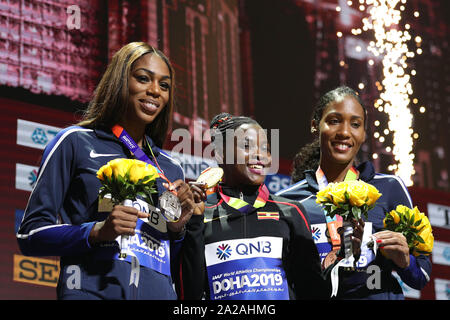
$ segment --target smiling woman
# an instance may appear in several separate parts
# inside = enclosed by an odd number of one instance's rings
[[[169,60],[162,52],[143,42],[132,42],[122,47],[113,57],[98,85],[81,122],[63,130],[46,147],[36,184],[30,197],[17,237],[22,252],[26,255],[61,256],[60,264],[61,268],[57,294],[60,299],[176,299],[171,272],[171,265],[184,234],[184,226],[195,210],[199,210],[190,187],[185,183],[183,168],[161,149],[167,134],[169,120],[172,115],[174,95],[174,72]],[[138,159],[158,168],[157,191],[152,201],[142,195],[129,206],[98,201],[101,184],[95,173],[112,159]],[[170,195],[176,208],[181,208],[181,217],[175,222],[166,222],[157,203],[164,193]],[[119,255],[120,248],[117,239],[130,238],[127,257]],[[70,285],[73,266],[80,270],[80,281],[76,288]]]
[[[264,181],[266,173],[271,164],[272,159],[266,133],[255,120],[245,117],[232,117],[224,122],[218,122],[229,114],[221,114],[212,120],[212,132],[211,137],[215,147],[215,158],[224,171],[224,179],[228,186],[249,185],[261,185]]]
[[[168,125],[173,112],[175,84],[175,72],[168,58],[159,50],[141,42],[133,42],[125,46],[114,55],[110,64],[95,90],[93,98],[89,104],[82,121],[78,125],[86,127],[103,126],[110,127],[131,117],[137,117],[139,103],[141,103],[141,114],[147,108],[143,105],[153,101],[154,105],[150,109],[157,106],[159,117],[155,116],[149,119],[144,132],[161,148],[167,134]],[[133,137],[138,142],[142,139],[142,135],[132,133]],[[130,125],[129,131],[136,131]],[[142,124],[138,127],[142,130]]]
[[[128,133],[134,138],[138,145],[142,146],[142,138],[146,125],[153,122],[164,109],[169,101],[170,97],[172,79],[169,67],[159,55],[153,54],[145,54],[134,63],[128,80],[129,86],[129,99],[127,111],[119,123],[124,127],[133,128],[134,134],[128,130]]]
[[[216,160],[224,172],[223,181],[207,199],[204,216],[193,216],[186,226],[186,236],[182,249],[179,294],[183,299],[238,299],[268,300],[328,298],[329,294],[329,283],[322,277],[319,259],[311,235],[309,223],[300,204],[295,204],[284,198],[271,195],[264,183],[265,177],[272,160],[266,133],[256,121],[247,117],[235,116],[226,113],[217,115],[211,122],[212,135]]]
[[[357,154],[361,146],[365,140],[365,132],[364,125],[366,116],[361,104],[354,96],[348,95],[330,103],[324,111],[321,120],[313,119],[311,125],[314,128],[319,132],[319,139],[321,152],[320,161],[321,168],[327,173],[327,177],[332,181],[339,181],[343,180],[343,176],[352,167]]]
[[[300,202],[305,206],[314,229],[327,231],[320,235],[316,233],[315,242],[324,265],[328,259],[339,254],[339,241],[333,241],[330,236],[337,225],[343,225],[340,219],[327,219],[322,208],[315,200],[318,191],[326,189],[328,183],[355,180],[359,179],[376,187],[382,195],[370,211],[365,222],[363,241],[361,248],[361,255],[355,268],[343,272],[344,281],[339,283],[338,299],[403,299],[402,289],[391,273],[394,269],[406,284],[416,289],[422,289],[429,280],[431,265],[428,257],[423,255],[416,257],[410,255],[405,237],[400,233],[389,231],[382,231],[385,214],[401,204],[412,208],[412,203],[407,189],[400,177],[376,173],[372,164],[368,161],[356,165],[356,156],[366,137],[365,126],[367,119],[367,112],[357,92],[347,86],[342,86],[328,92],[321,97],[314,111],[311,123],[311,131],[317,138],[315,142],[301,149],[295,158],[292,176],[292,185],[276,194]],[[371,270],[375,266],[381,270],[381,285],[374,289],[367,285]],[[379,247],[383,247],[381,255],[372,251],[367,245],[372,234],[377,240]]]

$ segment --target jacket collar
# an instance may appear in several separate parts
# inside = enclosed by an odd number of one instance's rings
[[[260,185],[252,186],[229,187],[229,186],[222,184],[221,183],[222,192],[227,195],[233,197],[239,198],[241,193],[245,196],[247,197],[251,197],[255,196],[256,197],[258,193],[258,190],[260,187]]]
[[[122,144],[122,143],[113,133],[110,128],[104,127],[98,127],[93,129],[96,135],[100,138],[104,139],[113,140],[118,142]],[[156,158],[160,154],[161,150],[147,134],[146,133],[145,137],[153,152]],[[145,149],[147,149],[145,146],[143,151],[147,151]]]
[[[252,186],[234,187],[229,187],[223,184],[221,184],[222,192],[226,195],[237,198],[241,197],[240,196],[241,191],[245,201],[249,202],[253,202],[257,198],[260,185],[256,186]],[[221,199],[217,189],[216,192],[212,193],[207,196],[207,204],[214,204],[218,203]]]
[[[372,163],[369,161],[365,161],[360,164],[355,168],[360,172],[359,179],[360,179],[366,182],[372,180],[375,175],[375,170]],[[319,187],[317,182],[316,177],[315,171],[309,169],[304,171],[306,181],[311,188],[317,191],[319,191]]]
[[[375,175],[375,170],[372,163],[370,161],[366,161],[357,166],[357,170],[360,172],[360,179],[367,182],[373,179]]]
[[[307,181],[308,185],[308,186],[317,191],[319,191],[319,187],[316,178],[315,171],[309,169],[304,172],[306,181]]]

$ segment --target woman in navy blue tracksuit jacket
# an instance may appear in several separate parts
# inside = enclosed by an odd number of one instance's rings
[[[382,231],[385,214],[400,204],[413,208],[413,204],[406,187],[400,178],[396,176],[376,173],[371,162],[364,162],[357,166],[355,164],[356,155],[365,139],[366,112],[360,99],[355,91],[347,87],[340,87],[325,94],[319,101],[311,122],[311,131],[319,135],[319,139],[305,147],[296,155],[292,177],[294,184],[276,194],[300,202],[305,208],[311,224],[313,238],[323,261],[333,248],[327,234],[327,223],[322,207],[315,202],[317,191],[329,182],[343,181],[347,176],[349,171],[356,172],[359,179],[375,186],[382,195],[368,215],[364,232],[363,240],[373,233],[382,249],[375,256],[371,249],[367,247],[367,242],[363,243],[361,256],[356,268],[340,270],[338,299],[404,299],[401,287],[391,272],[395,270],[405,284],[415,289],[421,290],[430,280],[431,266],[429,258],[423,255],[416,257],[409,253],[405,238],[399,233],[388,231]],[[382,271],[377,275],[373,272]],[[379,281],[374,279],[379,275]]]
[[[136,42],[124,46],[114,56],[98,86],[82,121],[77,125],[62,130],[45,149],[36,184],[30,196],[22,223],[17,234],[19,246],[25,255],[42,256],[60,256],[60,275],[57,288],[58,299],[176,299],[171,277],[171,261],[176,260],[178,247],[184,235],[184,225],[191,216],[195,206],[190,188],[184,181],[184,174],[180,165],[161,150],[166,135],[169,118],[172,114],[174,74],[170,63],[163,53],[144,43]],[[132,207],[117,205],[113,207],[110,202],[99,202],[99,189],[102,185],[96,176],[97,170],[111,160],[117,158],[134,158],[138,156],[130,151],[123,139],[114,134],[112,128],[121,128],[128,139],[132,139],[154,164],[158,166],[177,191],[177,195],[183,207],[182,216],[178,222],[168,223],[157,212],[149,211],[147,204],[140,200],[134,202]],[[118,243],[114,240],[120,235],[130,235],[130,250],[138,257],[139,265],[131,265],[131,254],[125,260],[118,257]],[[157,182],[158,194],[154,194],[153,203],[158,203],[158,196],[167,189],[167,182],[158,177]]]

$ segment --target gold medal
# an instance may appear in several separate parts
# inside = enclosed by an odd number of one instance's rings
[[[195,182],[190,182],[190,184],[197,185],[198,185],[206,189],[209,189],[215,187],[222,179],[224,173],[222,168],[218,167],[210,167],[202,171],[200,175]]]

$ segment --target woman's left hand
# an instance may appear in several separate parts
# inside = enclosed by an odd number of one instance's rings
[[[363,219],[361,218],[357,220],[353,218],[351,221],[353,229],[353,234],[351,238],[352,244],[353,255],[355,259],[355,261],[358,261],[361,254],[361,249],[362,241],[364,230],[365,223]]]
[[[171,185],[163,184],[170,191],[176,191],[177,196],[181,204],[182,211],[179,219],[175,222],[168,222],[167,225],[169,230],[173,232],[178,233],[182,231],[185,225],[191,217],[196,207],[194,200],[193,194],[189,185],[180,179],[175,181]]]
[[[383,230],[372,235],[376,238],[377,244],[381,251],[387,258],[392,260],[398,267],[402,268],[406,268],[410,265],[409,248],[406,239],[401,233],[391,231],[387,230]]]
[[[207,197],[206,194],[206,189],[193,184],[194,185],[190,185],[191,190],[193,194],[193,198],[196,206],[195,207],[193,213],[193,215],[203,215],[205,208],[205,202]]]

